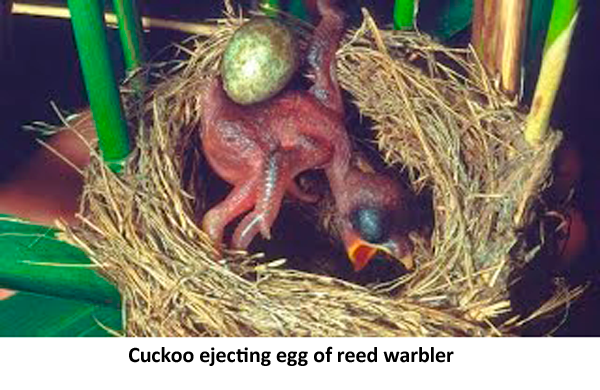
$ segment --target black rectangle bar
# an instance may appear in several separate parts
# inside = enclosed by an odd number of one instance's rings
[[[454,347],[383,347],[347,346],[246,346],[242,347],[234,346],[129,346],[129,366],[136,366],[365,366],[371,363],[450,363],[450,356],[454,356]]]

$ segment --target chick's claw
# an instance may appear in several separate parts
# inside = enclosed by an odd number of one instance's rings
[[[252,209],[254,205],[255,201],[253,194],[257,185],[257,180],[250,180],[242,185],[236,186],[224,201],[207,212],[204,217],[202,223],[202,228],[216,244],[220,246],[222,244],[224,231],[225,227],[238,216]]]
[[[232,247],[236,249],[247,249],[247,248],[259,232],[262,233],[263,237],[270,240],[270,234],[269,227],[266,226],[264,220],[264,215],[256,212],[252,212],[246,215],[236,229],[232,239]]]

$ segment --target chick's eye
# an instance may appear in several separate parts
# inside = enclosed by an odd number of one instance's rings
[[[351,214],[350,218],[352,226],[362,239],[371,243],[382,243],[388,239],[390,222],[390,217],[388,212],[375,208],[369,207],[365,207],[354,210]]]

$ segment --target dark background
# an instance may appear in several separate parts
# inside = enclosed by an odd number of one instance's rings
[[[54,102],[63,110],[73,112],[87,105],[70,25],[68,21],[36,17],[14,16],[13,59],[0,67],[0,183],[10,177],[11,172],[38,147],[34,140],[34,134],[22,129],[23,125],[35,121],[58,122],[49,102]],[[600,165],[597,161],[600,157],[600,72],[600,5],[597,0],[583,1],[578,29],[576,30],[564,80],[555,107],[552,125],[565,131],[566,137],[578,147],[583,157],[583,178],[575,196],[575,204],[582,210],[590,231],[590,244],[585,254],[564,275],[573,283],[586,281],[591,283],[587,293],[570,310],[569,320],[558,329],[558,335],[600,335],[600,261],[598,257],[600,229]],[[221,1],[174,2],[161,0],[145,0],[144,15],[197,21],[221,16]],[[171,43],[183,40],[185,35],[164,30],[155,30],[145,36],[150,54],[156,53]],[[362,1],[363,5],[372,10],[380,25],[390,25],[392,0],[384,1]],[[115,63],[121,63],[117,34],[114,30],[109,32]],[[457,44],[468,42],[469,31],[459,34]],[[352,12],[355,20],[359,13],[356,6]],[[350,1],[349,5],[357,5],[360,1]]]
[[[565,78],[556,102],[553,123],[557,128],[563,129],[566,135],[580,150],[584,161],[582,182],[576,193],[575,202],[582,210],[590,231],[590,248],[568,274],[574,284],[585,279],[593,281],[587,294],[571,310],[571,320],[560,330],[558,334],[577,335],[600,335],[600,256],[600,183],[600,103],[598,96],[600,89],[600,2],[592,0],[582,2],[582,11],[579,27],[574,34],[572,50],[567,66]]]

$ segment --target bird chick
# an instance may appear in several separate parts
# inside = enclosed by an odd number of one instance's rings
[[[344,123],[344,108],[335,70],[335,55],[343,33],[344,15],[332,0],[318,0],[317,5],[321,18],[306,52],[306,61],[313,74],[312,85],[308,91],[283,90],[267,100],[243,105],[235,103],[224,90],[222,78],[218,75],[209,84],[202,101],[202,148],[210,165],[218,175],[234,187],[228,196],[204,215],[202,227],[216,243],[222,244],[225,227],[239,216],[245,215],[234,231],[231,246],[237,249],[246,249],[258,234],[270,239],[270,230],[279,213],[284,196],[288,194],[307,202],[317,201],[313,195],[305,193],[294,181],[299,174],[308,170],[323,169],[329,182],[336,205],[342,239],[356,271],[362,270],[378,250],[404,260],[406,268],[412,268],[412,263],[406,259],[411,250],[404,227],[407,213],[404,192],[392,179],[378,173],[361,171],[350,164],[352,147]]]
[[[337,186],[331,185],[337,208],[336,219],[337,227],[355,271],[359,271],[366,267],[375,256],[381,254],[388,255],[400,261],[407,270],[412,270],[414,266],[412,255],[412,244],[407,236],[412,227],[411,209],[411,194],[396,181],[391,178],[379,173],[362,171],[353,167],[348,172],[345,178]]]

